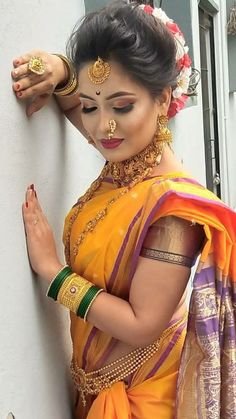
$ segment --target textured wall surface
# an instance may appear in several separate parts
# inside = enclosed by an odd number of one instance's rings
[[[60,114],[54,102],[46,109],[29,119],[25,115],[25,106],[18,103],[12,92],[10,72],[13,58],[33,48],[41,48],[50,51],[63,52],[67,38],[76,21],[84,12],[84,2],[75,0],[67,1],[46,0],[48,2],[27,0],[17,1],[0,0],[0,60],[1,64],[0,81],[1,88],[0,101],[0,128],[1,132],[0,173],[1,202],[0,207],[0,256],[1,278],[0,331],[0,418],[4,419],[11,410],[17,419],[70,419],[72,393],[68,367],[71,349],[69,334],[69,320],[67,311],[45,297],[46,285],[32,274],[27,257],[21,210],[25,189],[28,184],[35,183],[42,204],[54,229],[60,255],[63,254],[61,239],[64,215],[101,168],[101,159],[92,152],[79,134]]]

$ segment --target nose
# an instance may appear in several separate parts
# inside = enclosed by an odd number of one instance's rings
[[[98,130],[98,134],[99,138],[107,138],[110,129],[109,128],[109,120],[111,119],[107,113],[105,112],[101,113],[100,114],[97,128]]]

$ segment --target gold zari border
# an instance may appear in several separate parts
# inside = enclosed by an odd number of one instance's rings
[[[141,251],[140,255],[144,257],[162,261],[170,263],[172,263],[188,267],[191,267],[193,262],[192,258],[174,253],[166,252],[154,249],[151,249],[143,247]]]

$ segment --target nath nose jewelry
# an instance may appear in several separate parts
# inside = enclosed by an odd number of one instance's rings
[[[114,120],[110,120],[108,124],[109,124],[109,130],[108,134],[109,140],[112,139],[116,129],[117,125],[116,121]]]

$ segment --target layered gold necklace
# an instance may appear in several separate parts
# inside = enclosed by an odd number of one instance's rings
[[[171,144],[172,135],[165,125],[155,136],[153,140],[145,149],[135,156],[124,161],[116,163],[111,162],[107,162],[98,178],[94,181],[84,195],[79,199],[71,217],[68,222],[65,234],[65,255],[67,264],[70,265],[75,259],[78,253],[79,248],[87,235],[94,230],[98,223],[104,219],[112,205],[124,195],[128,193],[134,186],[143,181],[146,177],[150,176],[155,166],[160,164],[164,146],[165,143]],[[70,237],[72,228],[75,221],[85,205],[93,196],[95,192],[99,187],[109,172],[113,179],[114,184],[119,188],[122,188],[116,195],[107,201],[106,206],[99,211],[98,212],[93,219],[89,220],[82,231],[77,238],[72,251],[72,255],[70,255]]]

